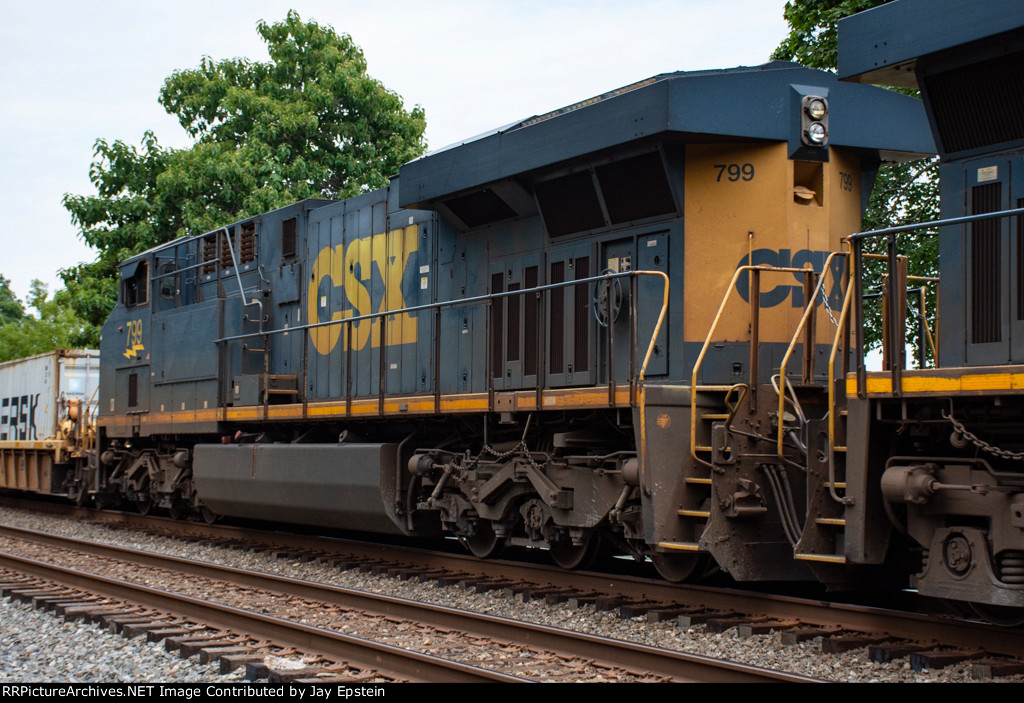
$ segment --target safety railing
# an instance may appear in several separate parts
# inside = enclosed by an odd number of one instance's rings
[[[847,252],[831,252],[827,258],[813,291],[810,296],[805,297],[807,304],[780,365],[778,393],[778,414],[777,455],[783,457],[784,431],[784,424],[783,420],[786,394],[788,362],[803,334],[804,363],[802,376],[805,383],[810,381],[813,375],[813,355],[815,344],[813,314],[817,307],[819,295],[823,293],[823,286],[830,272],[835,275],[831,265],[836,257],[848,257]],[[838,331],[834,338],[830,358],[828,383],[829,393],[829,409],[834,408],[834,356],[841,340],[841,328],[837,319]],[[795,408],[799,408],[799,401],[794,394],[791,401]],[[848,307],[846,297],[844,294],[844,308]],[[810,276],[805,280],[811,280]]]
[[[489,410],[494,412],[494,372],[491,353],[493,316],[489,312],[495,303],[507,298],[535,295],[542,298],[537,308],[538,326],[537,354],[547,346],[544,296],[557,290],[627,278],[631,278],[630,315],[631,339],[636,340],[635,329],[641,307],[638,303],[639,289],[636,283],[640,276],[653,276],[663,281],[662,298],[657,319],[642,361],[637,356],[639,345],[634,342],[630,345],[629,378],[616,379],[614,350],[611,331],[606,335],[606,364],[609,405],[615,405],[615,389],[625,379],[630,388],[630,404],[643,406],[643,393],[636,390],[642,385],[668,310],[669,290],[669,277],[661,271],[636,270],[616,273],[609,272],[596,276],[537,286],[525,289],[492,293],[453,300],[386,310],[297,326],[222,337],[214,341],[219,345],[251,339],[262,339],[266,349],[268,339],[276,335],[302,333],[308,346],[311,331],[339,326],[346,356],[343,387],[346,413],[350,417],[354,396],[352,392],[353,370],[353,346],[350,342],[356,325],[377,323],[379,355],[377,379],[377,393],[358,397],[378,397],[378,414],[383,415],[385,399],[388,393],[386,364],[388,348],[399,345],[388,343],[387,320],[392,316],[432,314],[434,348],[431,379],[434,399],[433,413],[441,413],[441,350],[443,310],[480,306],[487,310],[485,336],[487,342],[486,365]],[[539,402],[546,387],[544,364],[538,363],[534,389]],[[308,387],[308,364],[303,364],[303,387]],[[645,426],[642,420],[641,437],[645,446]],[[302,393],[302,403],[308,403],[308,394]],[[552,335],[562,330],[551,330]]]
[[[730,422],[744,397],[748,398],[752,409],[755,407],[760,364],[758,359],[761,280],[761,275],[783,273],[803,276],[805,300],[812,301],[807,310],[813,310],[820,287],[820,281],[816,282],[822,275],[811,269],[788,267],[775,267],[764,265],[744,265],[737,268],[727,288],[692,371],[691,380],[691,405],[690,450],[692,458],[699,463],[710,467],[711,463],[698,456],[700,448],[697,442],[697,431],[699,419],[697,404],[698,392],[721,392],[731,394],[741,390],[742,395],[730,409],[726,422]],[[740,278],[746,272],[749,276],[750,336],[749,347],[748,384],[711,385],[698,383],[700,368],[713,341],[719,324]],[[804,344],[804,374],[813,373],[815,345],[812,341]],[[809,313],[806,310],[794,339],[798,339]],[[834,255],[830,255],[824,266],[829,266]],[[780,387],[780,399],[784,392]]]
[[[854,294],[854,306],[858,322],[855,328],[856,340],[854,347],[857,396],[863,398],[867,397],[864,328],[864,259],[874,256],[863,251],[864,242],[870,239],[885,237],[887,252],[884,256],[887,271],[882,286],[885,309],[883,338],[886,349],[884,356],[891,379],[892,394],[897,397],[901,395],[902,381],[905,362],[906,297],[907,281],[914,279],[905,275],[906,267],[901,265],[898,249],[898,235],[945,227],[1022,215],[1024,208],[1010,209],[905,225],[856,233],[848,238],[853,248]],[[934,282],[935,278],[925,277],[922,282]]]

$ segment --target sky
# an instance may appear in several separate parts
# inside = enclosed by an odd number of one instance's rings
[[[402,97],[407,108],[419,105],[426,111],[428,150],[433,150],[513,122],[585,99],[659,73],[762,64],[789,30],[782,17],[785,0],[386,0],[293,0],[177,0],[173,3],[144,0],[0,0],[0,273],[10,280],[15,294],[25,301],[33,278],[46,282],[51,293],[61,286],[57,270],[95,259],[95,252],[83,243],[61,202],[64,194],[95,195],[88,175],[96,139],[139,145],[146,130],[152,130],[164,147],[188,147],[191,140],[157,102],[160,86],[175,70],[195,68],[203,57],[267,60],[266,46],[255,30],[258,21],[280,22],[290,10],[348,35],[364,50],[369,74]]]

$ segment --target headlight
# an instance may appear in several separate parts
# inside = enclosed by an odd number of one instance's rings
[[[817,122],[813,122],[807,127],[806,134],[808,140],[812,143],[816,145],[824,144],[827,138],[827,132],[822,124]]]
[[[821,95],[804,95],[800,105],[801,138],[804,145],[811,147],[827,147],[829,140],[829,108],[827,98]]]
[[[827,108],[823,99],[814,97],[809,100],[806,105],[807,114],[814,120],[820,120],[827,113]]]

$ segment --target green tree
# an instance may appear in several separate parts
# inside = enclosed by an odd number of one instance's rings
[[[14,294],[10,287],[10,281],[4,276],[0,274],[0,325],[2,325],[22,319],[25,315],[24,307]]]
[[[73,310],[55,300],[49,299],[46,286],[40,280],[32,280],[29,302],[35,312],[34,316],[23,311],[20,317],[0,323],[0,362],[50,351],[57,348],[78,348],[89,346],[91,339],[89,326],[76,316]],[[15,299],[20,309],[22,304]],[[1,276],[0,281],[7,281]]]
[[[771,55],[773,60],[794,61],[808,67],[835,71],[837,64],[838,38],[838,21],[844,17],[884,4],[891,0],[792,0],[786,3],[783,14],[790,28],[789,34]]]
[[[939,217],[938,164],[936,157],[903,163],[884,165],[879,171],[862,224],[863,231],[874,230],[904,224],[934,220]],[[772,55],[773,59],[794,61],[810,67],[835,71],[837,64],[838,38],[838,21],[846,16],[884,4],[892,0],[792,0],[785,5],[784,16],[791,30]],[[908,256],[908,272],[913,277],[938,277],[938,240],[932,231],[900,236],[900,253]],[[865,305],[865,337],[872,348],[881,345],[881,305],[877,303]],[[917,355],[922,344],[918,330],[917,304],[908,314],[908,339]],[[882,269],[879,262],[870,262],[865,273],[869,294],[880,290]],[[927,282],[926,308],[934,316],[936,287]],[[866,250],[873,253],[885,253],[885,240],[876,239],[868,242]],[[934,317],[929,317],[928,324],[932,330],[935,326]],[[921,284],[915,281],[910,287],[917,288]],[[925,343],[928,358],[933,356]]]
[[[58,297],[92,325],[100,326],[115,303],[117,261],[179,236],[202,232],[309,197],[343,198],[385,185],[401,164],[424,153],[425,118],[421,107],[405,110],[400,97],[366,74],[364,54],[347,35],[313,22],[303,22],[297,13],[291,11],[281,23],[258,23],[257,30],[268,46],[270,61],[258,62],[236,58],[217,62],[205,56],[197,69],[177,71],[164,82],[159,101],[196,141],[189,149],[164,149],[151,131],[146,133],[139,148],[120,141],[97,140],[90,178],[98,191],[93,196],[65,195],[64,202],[85,241],[98,250],[97,261],[61,271],[67,293]]]

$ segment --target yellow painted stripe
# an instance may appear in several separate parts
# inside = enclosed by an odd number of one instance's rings
[[[816,554],[795,554],[794,557],[797,560],[836,564],[845,564],[847,560],[843,556]]]
[[[678,510],[677,514],[682,517],[709,518],[710,516],[710,511],[694,510]]]
[[[168,424],[183,424],[219,421],[246,422],[268,420],[292,420],[354,417],[359,418],[377,417],[381,411],[380,398],[364,397],[352,400],[350,404],[339,400],[310,402],[305,407],[300,403],[264,406],[231,407],[220,409],[151,412],[135,416],[106,416],[98,418],[97,424],[104,428],[127,429],[133,426],[133,418],[137,416],[140,427]],[[541,397],[541,409],[548,410],[582,409],[596,407],[609,407],[607,386],[545,390]],[[437,401],[433,395],[389,396],[384,399],[383,412],[385,416],[402,416],[434,414],[438,410]],[[444,413],[473,413],[490,411],[489,395],[484,393],[442,395],[439,400],[439,412]],[[511,391],[517,413],[537,410],[537,391]],[[629,407],[631,403],[631,388],[627,385],[616,386],[613,396],[615,407]]]
[[[814,521],[820,525],[841,526],[847,525],[845,519],[837,518],[818,518]]]
[[[668,550],[685,551],[699,551],[699,545],[696,543],[663,542],[662,542],[660,542],[656,545],[660,548]]]
[[[936,376],[927,372],[907,370],[901,377],[901,393],[906,394],[941,394],[963,392],[1007,392],[1024,390],[1024,373],[1004,372],[974,372],[965,368],[962,373],[956,377]],[[892,378],[888,372],[874,372],[866,376],[865,384],[868,395],[892,395]],[[848,396],[855,396],[857,392],[857,382],[854,373],[847,376],[846,389]]]
[[[690,484],[711,485],[711,478],[687,477],[684,482]]]
[[[59,440],[54,439],[52,440],[29,441],[15,440],[8,440],[0,441],[0,450],[53,450],[63,448],[63,442]]]

